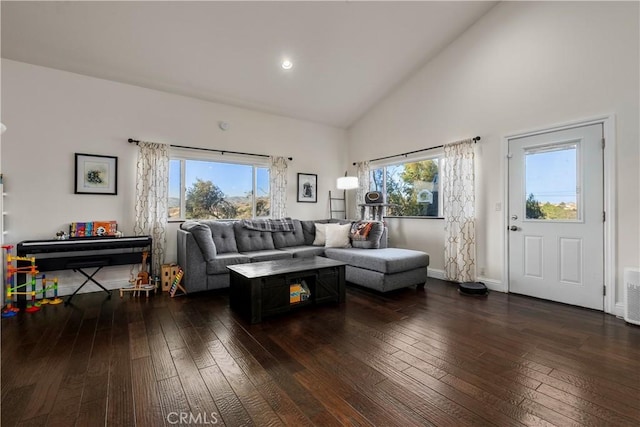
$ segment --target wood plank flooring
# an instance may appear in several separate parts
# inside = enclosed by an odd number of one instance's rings
[[[431,278],[425,290],[408,288],[384,295],[348,285],[346,304],[309,307],[252,325],[229,310],[226,290],[170,299],[166,294],[139,298],[114,296],[107,301],[102,293],[78,295],[70,306],[46,306],[39,312],[2,320],[1,383],[2,426],[158,426],[167,425],[288,426],[622,426],[640,426],[640,328],[603,313],[525,297],[492,292],[486,299],[460,296],[452,284]]]

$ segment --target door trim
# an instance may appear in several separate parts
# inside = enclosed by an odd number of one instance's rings
[[[616,276],[617,256],[617,239],[615,234],[617,217],[616,188],[617,178],[615,170],[616,136],[615,127],[616,115],[612,113],[584,119],[572,121],[532,130],[508,133],[502,140],[503,207],[502,227],[503,245],[503,281],[505,290],[508,294],[510,288],[509,277],[509,241],[506,229],[508,222],[509,179],[507,155],[509,151],[509,140],[526,137],[595,124],[602,124],[604,137],[606,142],[603,154],[604,167],[603,171],[604,207],[606,218],[604,225],[604,280],[607,292],[603,302],[604,312],[618,316],[623,316],[623,304],[616,305],[616,300],[622,300],[622,296],[618,297]]]

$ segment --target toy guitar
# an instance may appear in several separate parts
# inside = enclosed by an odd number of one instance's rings
[[[137,279],[137,283],[142,284],[142,285],[149,284],[149,273],[145,270],[147,270],[146,263],[148,255],[148,251],[144,251],[142,255],[142,260],[141,269],[138,275]]]

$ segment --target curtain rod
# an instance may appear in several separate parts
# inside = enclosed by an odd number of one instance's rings
[[[205,151],[221,153],[219,154],[224,155],[225,153],[243,155],[252,156],[268,158],[272,156],[267,155],[251,153],[234,151],[227,150],[213,149],[197,147],[193,147],[178,145],[169,144],[170,147]],[[138,145],[140,141],[130,138],[128,140],[129,143],[134,143]],[[293,159],[292,157],[287,157],[291,162]]]
[[[440,146],[436,146],[423,149],[416,150],[408,152],[395,155],[392,155],[374,159],[368,160],[371,162],[376,161],[383,160],[396,157],[408,156],[408,155],[420,152],[425,151],[436,149],[445,147],[443,146],[445,145],[438,145]],[[476,143],[481,139],[480,135],[475,137],[471,139]],[[354,167],[356,164],[356,162],[353,162]]]

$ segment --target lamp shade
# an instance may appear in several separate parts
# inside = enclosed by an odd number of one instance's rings
[[[6,126],[4,124],[0,123],[0,135],[2,132],[3,134],[6,129]]]
[[[358,188],[358,178],[356,177],[350,176],[346,176],[344,177],[339,177],[337,180],[337,188],[345,190]]]

